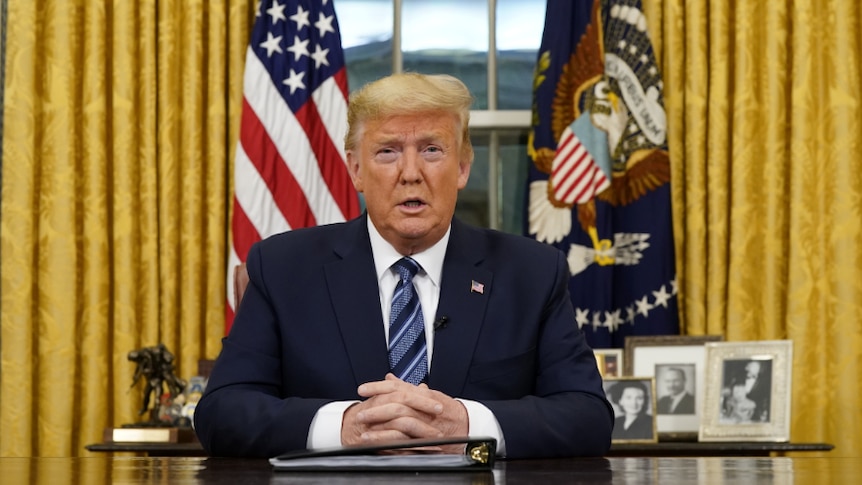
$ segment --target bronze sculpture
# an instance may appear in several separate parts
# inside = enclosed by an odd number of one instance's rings
[[[143,377],[146,381],[142,404],[139,415],[143,415],[150,409],[149,424],[174,424],[161,418],[159,411],[160,403],[163,403],[162,397],[166,389],[168,401],[172,401],[183,392],[186,386],[186,381],[176,376],[174,372],[174,355],[168,350],[164,344],[160,343],[151,347],[146,347],[129,352],[128,360],[136,363],[132,386],[133,388]],[[154,408],[150,411],[151,394]]]

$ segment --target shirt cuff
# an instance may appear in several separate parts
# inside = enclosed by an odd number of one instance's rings
[[[505,440],[499,424],[491,410],[484,405],[475,401],[463,399],[456,399],[465,406],[469,418],[468,433],[469,436],[486,436],[495,438],[497,440],[496,455],[499,457],[505,457]]]
[[[307,439],[307,449],[313,449],[337,447],[342,446],[341,437],[341,432],[343,421],[343,416],[346,409],[360,401],[335,401],[322,406],[315,415],[310,426]]]

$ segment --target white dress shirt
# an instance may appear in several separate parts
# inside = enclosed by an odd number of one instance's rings
[[[443,264],[451,230],[451,226],[441,240],[425,251],[410,255],[421,267],[413,281],[421,304],[425,328],[428,368],[430,372],[432,364],[434,337],[434,326],[439,299]],[[391,266],[403,257],[397,250],[382,237],[368,217],[368,229],[378,282],[380,301],[387,346],[389,331],[388,324],[392,297],[399,277],[391,270]],[[357,401],[335,401],[321,407],[315,415],[310,427],[307,440],[307,448],[320,448],[341,446],[341,431],[344,411]],[[497,454],[502,457],[505,453],[505,443],[501,428],[492,412],[484,405],[475,401],[459,399],[468,412],[470,436],[489,436],[498,439]]]
[[[686,392],[684,389],[683,391],[676,395],[670,397],[672,401],[669,409],[670,413],[673,413],[683,397],[685,396]]]

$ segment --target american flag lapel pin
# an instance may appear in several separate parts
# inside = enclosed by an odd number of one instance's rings
[[[483,294],[484,292],[484,284],[478,282],[474,280],[471,280],[471,293],[476,293]]]

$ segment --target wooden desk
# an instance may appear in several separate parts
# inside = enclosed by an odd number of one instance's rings
[[[834,445],[823,443],[783,443],[761,442],[661,442],[657,443],[637,444],[632,443],[618,444],[613,444],[607,456],[641,456],[664,457],[735,456],[759,456],[766,457],[776,455],[780,456],[788,452],[827,452],[833,449]]]
[[[493,472],[470,472],[412,473],[382,472],[360,473],[317,472],[303,473],[274,472],[266,460],[221,459],[180,457],[113,457],[106,454],[81,458],[0,458],[0,476],[7,485],[64,483],[89,485],[162,483],[179,484],[305,484],[365,485],[414,483],[419,484],[576,484],[636,484],[715,485],[840,483],[844,484],[857,483],[862,473],[862,460],[855,458],[814,457],[806,458],[777,457],[773,458],[739,457],[662,458],[622,457],[579,459],[497,461]]]
[[[787,452],[826,452],[833,449],[833,445],[822,443],[780,443],[758,442],[721,442],[711,443],[689,442],[660,442],[643,444],[614,444],[607,456],[611,457],[622,456],[681,457],[712,456],[764,456],[781,455]],[[87,445],[86,450],[94,452],[132,452],[145,453],[149,456],[206,456],[199,442],[172,444],[150,443],[137,444],[131,443],[103,443]]]

